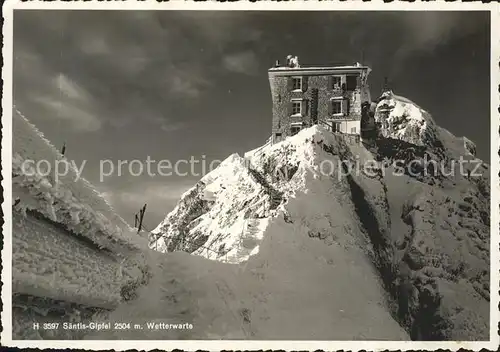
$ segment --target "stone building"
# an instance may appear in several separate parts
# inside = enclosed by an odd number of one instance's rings
[[[275,66],[268,71],[272,97],[273,109],[272,135],[275,142],[297,133],[303,128],[322,123],[329,131],[364,137],[364,133],[368,133],[374,128],[372,106],[367,78],[370,72],[370,68],[357,63],[351,66],[321,67],[301,67],[297,57],[288,55],[285,66],[280,66],[278,60]]]

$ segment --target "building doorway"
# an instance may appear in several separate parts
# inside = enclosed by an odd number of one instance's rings
[[[341,132],[341,122],[332,122],[332,132]]]

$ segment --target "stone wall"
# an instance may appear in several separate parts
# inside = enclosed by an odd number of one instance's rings
[[[269,76],[273,106],[273,117],[272,128],[273,136],[280,133],[283,138],[290,134],[290,126],[292,123],[303,122],[304,127],[310,126],[322,120],[327,120],[334,119],[339,121],[352,120],[361,120],[362,107],[361,109],[362,97],[366,97],[365,88],[361,86],[360,74],[357,72],[356,87],[350,91],[345,91],[341,88],[331,89],[331,75],[312,75],[302,76],[296,73],[285,74],[281,71],[278,75],[270,71]],[[343,110],[349,112],[341,116],[332,116],[331,111],[329,107],[331,98],[342,98]],[[304,108],[301,116],[292,116],[291,107],[291,102],[296,99],[303,100]],[[293,90],[289,81],[294,77],[302,77],[303,81],[303,90]],[[341,87],[346,81],[346,75],[341,75]]]

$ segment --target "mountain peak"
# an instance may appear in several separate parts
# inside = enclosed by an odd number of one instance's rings
[[[387,91],[382,94],[378,101],[375,113],[375,122],[379,124],[379,131],[383,137],[398,139],[420,146],[435,146],[439,138],[436,128],[436,124],[430,114],[412,101],[404,97],[394,94],[393,91]]]

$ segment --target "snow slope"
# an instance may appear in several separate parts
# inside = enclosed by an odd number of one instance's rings
[[[408,340],[406,332],[393,320],[387,311],[379,281],[362,254],[353,249],[347,251],[339,246],[329,247],[318,241],[296,232],[281,218],[270,228],[272,235],[265,238],[260,252],[249,261],[246,266],[228,264],[181,252],[152,255],[153,278],[148,286],[141,289],[138,299],[121,305],[110,316],[110,321],[127,321],[144,324],[151,322],[171,324],[193,324],[193,329],[107,331],[88,335],[88,339],[192,339],[323,340],[348,340],[352,339],[375,340]]]
[[[472,340],[487,339],[489,316],[489,167],[477,160],[464,146],[464,141],[436,125],[431,115],[407,99],[392,94],[381,97],[375,117],[380,124],[381,137],[369,145],[352,143],[315,125],[282,142],[246,153],[244,158],[234,154],[182,196],[177,206],[153,232],[151,247],[163,252],[184,251],[224,263],[239,263],[241,280],[234,287],[246,284],[254,297],[265,292],[260,304],[247,307],[255,318],[260,320],[260,309],[272,312],[265,318],[284,329],[268,327],[267,334],[259,329],[255,334],[267,338],[298,334],[296,322],[299,318],[324,338],[343,338],[341,332],[353,337],[339,326],[339,319],[357,326],[357,334],[374,338],[403,338],[395,319],[406,329],[413,339],[445,339]],[[439,167],[410,166],[412,160],[422,161],[427,157],[450,168],[461,156],[470,161],[465,167],[465,173],[442,174]],[[348,165],[367,165],[348,173],[339,161],[349,161]],[[475,166],[479,162],[480,177],[467,175]],[[394,174],[396,161],[404,162],[403,172]],[[256,286],[249,270],[266,282]],[[239,307],[241,295],[235,294],[229,303]],[[279,323],[272,318],[281,315],[286,323]],[[379,325],[385,326],[385,333],[373,330]],[[309,311],[325,318],[316,320]],[[377,323],[371,320],[374,315],[379,319]]]
[[[14,335],[26,333],[26,324],[30,325],[35,315],[38,321],[45,319],[67,319],[71,311],[83,312],[89,308],[110,309],[117,306],[123,299],[123,288],[142,279],[142,251],[147,249],[147,240],[136,235],[131,227],[120,218],[85,179],[75,180],[76,172],[73,168],[70,173],[56,182],[53,172],[45,175],[34,168],[33,163],[22,165],[25,160],[46,160],[52,165],[63,157],[26,118],[16,111],[13,117],[13,195],[13,269]],[[34,339],[44,336],[29,336]],[[45,309],[40,309],[40,304],[44,305]]]
[[[391,316],[382,284],[372,263],[373,251],[361,222],[356,215],[355,206],[349,199],[349,184],[347,179],[338,177],[335,169],[331,175],[323,175],[318,168],[319,158],[324,158],[336,164],[340,155],[347,156],[351,150],[341,137],[330,134],[319,127],[313,127],[281,143],[268,148],[264,154],[248,155],[247,161],[234,154],[184,195],[178,206],[154,232],[165,230],[166,235],[160,241],[162,250],[186,250],[205,257],[242,263],[234,268],[237,272],[236,279],[231,277],[223,278],[231,292],[241,292],[230,296],[228,304],[248,311],[256,330],[253,336],[263,339],[295,338],[335,339],[408,339],[407,335]],[[382,192],[381,182],[366,178],[365,185]],[[184,242],[171,241],[165,237],[175,237],[176,232],[187,238]],[[203,247],[211,248],[215,251],[222,247],[227,254],[214,255]],[[257,224],[252,232],[242,228],[241,224]],[[266,180],[266,171],[272,167],[278,171]],[[189,222],[196,215],[195,226],[178,227]],[[200,247],[202,235],[209,235],[204,246]],[[204,197],[208,188],[211,195],[208,201]]]
[[[376,339],[394,340],[408,339],[408,335],[391,316],[382,284],[370,259],[373,253],[352,205],[344,194],[350,188],[345,180],[334,181],[334,177],[322,175],[315,165],[321,155],[335,162],[339,154],[349,153],[349,147],[338,137],[327,133],[319,127],[314,127],[278,145],[271,146],[263,153],[248,154],[246,160],[236,155],[231,156],[184,195],[176,208],[152,233],[161,236],[157,247],[163,251],[184,250],[216,261],[184,258],[183,265],[193,274],[175,274],[178,264],[165,264],[165,269],[175,277],[182,277],[182,285],[192,296],[198,307],[188,315],[195,325],[203,327],[187,335],[196,338],[208,337],[225,338],[284,339]],[[276,177],[290,177],[292,181],[266,179],[265,172],[271,159],[276,165]],[[161,304],[147,315],[149,319],[162,318]],[[168,263],[173,262],[175,257],[170,252],[164,260]],[[163,290],[170,293],[169,284],[162,284]],[[337,146],[337,150],[329,150],[326,145]],[[192,282],[186,279],[193,275],[198,279]],[[154,295],[148,291],[144,298]],[[286,208],[281,204],[288,199]],[[174,253],[181,260],[181,254]],[[181,306],[184,298],[179,298]]]

